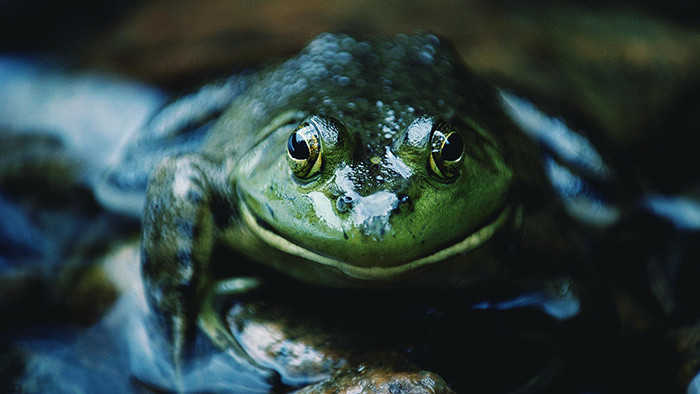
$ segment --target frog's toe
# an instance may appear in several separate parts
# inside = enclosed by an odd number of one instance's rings
[[[151,307],[147,321],[150,330],[153,335],[152,339],[157,343],[163,355],[166,355],[166,360],[174,367],[177,372],[181,371],[183,366],[192,346],[192,331],[193,326],[182,313],[174,313],[170,311],[161,310],[156,307]]]
[[[176,371],[180,369],[183,361],[184,355],[188,342],[187,338],[188,336],[187,328],[188,324],[183,316],[171,316],[168,322],[168,326],[166,331],[170,340],[170,353],[171,361],[176,368]]]

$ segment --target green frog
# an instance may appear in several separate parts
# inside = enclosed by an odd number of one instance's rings
[[[219,345],[241,350],[240,337],[234,338],[216,304],[222,294],[240,293],[257,286],[258,281],[241,279],[260,265],[312,287],[362,292],[458,292],[466,289],[546,287],[550,279],[581,271],[585,245],[578,233],[564,224],[565,216],[541,164],[538,145],[509,120],[500,92],[468,72],[451,46],[431,34],[355,38],[341,34],[321,34],[292,59],[210,85],[167,106],[128,144],[120,162],[96,191],[102,202],[127,212],[143,211],[141,246],[143,279],[148,302],[160,317],[176,365],[183,358],[198,325]],[[235,253],[220,254],[222,248]]]

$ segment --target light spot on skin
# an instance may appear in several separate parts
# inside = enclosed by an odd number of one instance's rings
[[[341,193],[352,198],[355,201],[349,215],[350,222],[354,227],[358,227],[367,235],[371,235],[377,239],[381,239],[385,233],[389,231],[390,227],[389,221],[390,213],[398,206],[399,200],[395,193],[383,190],[374,193],[367,196],[362,196],[354,190],[354,184],[352,180],[352,176],[354,172],[351,167],[347,166],[338,171],[336,175],[336,185]]]
[[[331,227],[337,230],[342,230],[342,226],[341,219],[337,216],[330,200],[322,192],[315,191],[308,193],[309,198],[310,198],[317,216]]]
[[[173,185],[173,193],[176,198],[186,199],[187,194],[191,187],[191,183],[188,178],[189,177],[183,176],[176,176]]]
[[[376,238],[381,239],[384,233],[388,231],[390,227],[389,222],[390,213],[398,206],[398,199],[395,194],[387,191],[380,191],[365,197],[360,197],[354,208],[352,209],[350,217],[354,225],[361,227],[366,234],[375,236]]]
[[[432,125],[432,121],[426,118],[419,118],[410,124],[407,129],[406,142],[409,145],[416,147],[420,147],[426,145],[431,131]]]
[[[394,155],[389,146],[385,147],[386,152],[385,157],[385,161],[387,166],[398,174],[405,179],[410,178],[413,173],[410,167],[405,164],[400,158]]]

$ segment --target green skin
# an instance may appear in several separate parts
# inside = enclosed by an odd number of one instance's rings
[[[465,72],[456,54],[432,35],[400,36],[389,39],[356,40],[343,35],[322,34],[293,59],[250,76],[250,87],[229,105],[210,133],[201,153],[165,158],[152,172],[148,187],[142,238],[144,283],[149,300],[162,317],[171,339],[175,361],[180,358],[191,329],[216,281],[211,276],[210,265],[228,263],[210,260],[215,244],[225,245],[259,263],[311,284],[329,287],[376,288],[402,287],[455,288],[467,286],[505,274],[507,270],[494,256],[493,239],[512,232],[522,220],[521,205],[515,193],[543,181],[535,165],[511,156],[512,145],[527,145],[501,113],[493,88]],[[287,140],[302,124],[318,141],[319,162],[307,163],[291,160]],[[437,133],[458,133],[464,143],[462,157],[449,163],[440,158],[441,145],[434,143]],[[313,177],[296,176],[292,168],[311,169]],[[518,181],[527,172],[536,173],[536,181]]]

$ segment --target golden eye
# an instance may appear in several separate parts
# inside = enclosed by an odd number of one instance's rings
[[[307,180],[311,178],[319,172],[321,165],[321,146],[318,132],[314,126],[305,122],[300,125],[290,136],[287,142],[287,160],[294,175],[298,178],[303,180]]]
[[[464,158],[464,143],[460,134],[454,131],[446,130],[444,131],[437,127],[432,133],[431,142],[431,150],[429,162],[430,168],[439,178],[447,181],[452,180],[459,175],[462,162]]]

